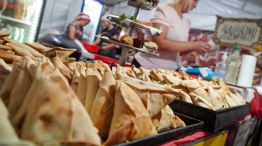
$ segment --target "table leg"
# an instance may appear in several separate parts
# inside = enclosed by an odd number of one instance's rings
[[[136,20],[140,9],[139,7],[136,7],[134,15],[134,17]]]
[[[125,66],[126,61],[129,50],[128,48],[123,48],[122,51],[119,62],[120,66]]]

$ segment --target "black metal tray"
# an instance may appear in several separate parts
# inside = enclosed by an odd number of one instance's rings
[[[241,118],[249,114],[249,105],[248,103],[244,105],[234,107],[215,111],[199,106],[195,105],[182,101],[177,100],[173,102],[170,105],[173,111],[198,119],[204,122],[204,130],[206,130],[210,132],[216,132],[221,130],[233,124]]]
[[[184,128],[179,128],[161,132],[157,135],[139,139],[125,143],[117,145],[118,146],[153,146],[167,143],[180,137],[185,136],[195,131],[201,130],[203,128],[204,124],[202,121],[174,112],[175,115],[180,117],[185,123],[187,126]]]

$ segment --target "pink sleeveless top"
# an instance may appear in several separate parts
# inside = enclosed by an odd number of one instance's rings
[[[165,4],[158,6],[155,10],[153,14],[153,18],[150,20],[154,23],[162,24],[168,26],[168,30],[167,39],[171,40],[180,41],[188,41],[190,26],[190,22],[184,16],[181,20],[181,18],[177,13],[175,9],[168,4]],[[178,68],[180,64],[180,56],[179,52],[173,52],[169,51],[159,48],[159,50],[160,56],[154,56],[146,54],[140,52],[135,55],[135,59],[141,64],[141,66],[147,69],[159,69],[157,68],[174,70]]]

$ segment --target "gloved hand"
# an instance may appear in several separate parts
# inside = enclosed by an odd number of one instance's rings
[[[94,54],[90,53],[89,52],[85,50],[81,50],[82,52],[81,53],[81,57],[80,58],[94,59]]]

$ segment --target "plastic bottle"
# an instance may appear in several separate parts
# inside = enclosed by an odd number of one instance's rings
[[[233,51],[232,55],[228,58],[227,65],[227,70],[226,81],[227,83],[235,85],[236,84],[238,75],[241,62],[240,50],[240,46],[238,45],[237,45],[233,47]]]
[[[224,52],[222,57],[222,61],[220,62],[216,65],[215,72],[219,78],[221,78],[224,82],[226,80],[227,68],[227,62],[226,64],[227,58],[227,52]]]

